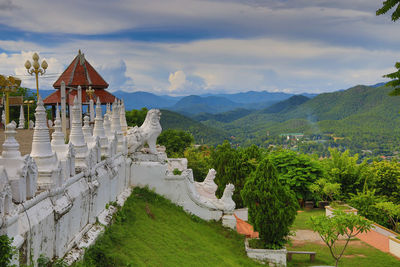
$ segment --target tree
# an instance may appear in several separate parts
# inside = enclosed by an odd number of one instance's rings
[[[387,161],[382,161],[380,162],[374,162],[371,167],[372,174],[374,175],[372,183],[374,188],[376,189],[376,194],[382,196],[387,196],[389,200],[400,203],[400,164],[394,161],[391,162]]]
[[[318,195],[318,198],[323,201],[333,201],[336,196],[340,195],[340,184],[336,183],[332,183],[328,182],[325,178],[318,179],[314,184],[310,185],[310,189],[314,194]]]
[[[294,221],[299,207],[298,202],[294,194],[288,187],[283,185],[279,180],[277,170],[270,159],[266,156],[260,164],[247,180],[241,193],[244,203],[248,207],[249,221],[253,225],[255,230],[259,232],[260,239],[264,242],[266,248],[275,249],[281,249],[287,241],[287,238],[290,232],[290,227]]]
[[[205,180],[203,179],[207,176],[209,169],[213,168],[212,167],[211,164],[210,160],[211,161],[210,157],[211,157],[212,148],[209,147],[205,145],[199,147],[198,148],[194,146],[188,147],[184,152],[184,156],[188,161],[188,168],[192,169],[193,173],[194,179],[199,182]]]
[[[216,194],[219,198],[223,194],[226,184],[231,183],[235,185],[235,191],[232,197],[238,208],[243,207],[243,201],[240,193],[244,185],[247,178],[256,168],[263,155],[261,151],[257,146],[253,146],[243,149],[238,149],[232,148],[231,144],[226,140],[222,145],[218,145],[216,149],[211,152],[211,165],[217,171],[215,181],[218,186]]]
[[[383,2],[383,6],[375,12],[377,16],[385,14],[390,10],[396,6],[397,6],[391,16],[392,21],[397,21],[400,17],[400,0],[387,0]]]
[[[127,124],[130,126],[141,126],[143,123],[146,117],[148,110],[147,108],[143,108],[140,110],[135,110],[135,109],[128,111],[126,111],[126,116]]]
[[[170,157],[183,157],[185,149],[191,145],[194,141],[193,137],[190,133],[180,130],[173,129],[169,129],[164,131],[158,136],[157,143],[166,147],[166,152],[169,158]]]
[[[366,161],[364,161],[360,164],[357,163],[358,159],[358,155],[350,156],[349,149],[342,153],[337,149],[329,149],[331,157],[324,162],[327,173],[329,182],[336,183],[340,183],[342,193],[344,198],[349,198],[350,193],[355,193],[358,191],[362,191],[365,183],[369,176],[368,165]]]
[[[318,233],[329,249],[331,254],[335,261],[337,266],[350,240],[355,237],[360,233],[367,232],[371,228],[372,224],[371,222],[357,215],[351,213],[347,214],[341,211],[335,211],[332,217],[328,217],[324,215],[315,217],[314,215],[310,218],[313,231]],[[339,247],[337,243],[339,236],[345,236],[345,244],[343,248]]]
[[[281,182],[289,186],[295,193],[298,199],[308,200],[312,200],[313,195],[309,188],[311,184],[312,184],[323,175],[323,170],[319,163],[319,162],[313,160],[310,156],[303,154],[299,154],[293,151],[287,150],[278,150],[270,153],[268,157],[269,157],[272,163],[276,166],[277,170],[280,175]]]

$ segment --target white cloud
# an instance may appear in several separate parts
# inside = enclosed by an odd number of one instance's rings
[[[246,40],[227,38],[226,39],[206,40],[183,43],[156,43],[112,40],[114,41],[76,39],[51,47],[35,45],[35,49],[50,62],[48,73],[41,78],[41,87],[49,89],[57,77],[49,74],[56,73],[60,74],[75,56],[80,47],[87,59],[110,84],[109,90],[146,91],[162,94],[198,94],[221,91],[234,92],[253,90],[291,90],[296,93],[305,92],[320,92],[346,88],[356,84],[364,84],[384,81],[382,75],[389,72],[398,54],[396,50],[384,49],[380,50],[327,44],[322,42],[308,41],[297,41],[274,38],[262,38]],[[0,73],[9,74],[27,75],[23,66],[26,59],[31,58],[33,52],[19,51],[0,55]],[[24,42],[8,42],[0,41],[0,49],[7,50],[13,47],[21,49],[31,44]],[[24,75],[24,84],[34,88],[34,78]]]
[[[170,74],[168,79],[170,84],[170,85],[168,88],[170,92],[171,92],[183,89],[187,81],[186,80],[186,76],[184,72],[180,70]]]

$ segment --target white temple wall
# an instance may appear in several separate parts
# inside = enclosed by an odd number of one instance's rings
[[[185,169],[181,175],[174,175],[167,171],[169,165],[165,162],[154,162],[134,161],[131,166],[131,185],[142,187],[147,186],[159,194],[164,196],[176,204],[183,207],[184,210],[201,218],[207,220],[217,220],[221,219],[223,212],[220,210],[209,208],[196,201],[196,196],[191,194],[196,194],[195,189],[191,187],[191,179],[193,182],[193,174],[191,169]]]
[[[51,259],[55,257],[62,257],[77,244],[85,233],[95,224],[97,216],[104,211],[107,203],[117,200],[118,195],[128,188],[130,179],[126,175],[130,173],[130,167],[125,164],[132,162],[120,153],[111,158],[98,163],[89,171],[82,172],[69,179],[60,187],[37,194],[34,198],[14,206],[16,214],[3,217],[1,222],[0,234],[6,234],[14,238],[14,243],[24,260],[18,264],[24,264],[30,259],[36,262],[41,254]]]

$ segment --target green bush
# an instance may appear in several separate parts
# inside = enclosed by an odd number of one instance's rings
[[[376,195],[387,196],[389,200],[400,203],[400,164],[394,161],[391,162],[387,161],[382,161],[380,162],[373,162],[371,169],[373,174],[373,185],[376,190]]]
[[[10,263],[13,256],[15,252],[15,248],[11,245],[12,243],[12,238],[10,238],[6,235],[1,235],[0,238],[0,266],[9,266]]]
[[[348,203],[353,207],[357,209],[359,214],[385,227],[390,228],[390,224],[387,219],[384,213],[383,213],[375,206],[377,203],[384,202],[385,198],[375,195],[375,190],[370,190],[363,192],[359,192],[356,194],[351,194],[351,197]]]
[[[290,233],[289,227],[293,224],[299,207],[298,202],[293,192],[286,186],[282,185],[278,178],[278,175],[275,167],[269,159],[265,158],[247,180],[241,194],[244,202],[248,209],[250,223],[254,226],[255,230],[259,232],[260,239],[265,243],[265,248],[278,249],[282,248],[287,241],[287,238]]]

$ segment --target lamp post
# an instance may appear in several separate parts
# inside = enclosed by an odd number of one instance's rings
[[[89,99],[92,99],[92,97],[94,93],[95,90],[91,88],[93,87],[89,86],[87,90],[86,88],[86,92],[89,97]]]
[[[30,112],[30,105],[34,103],[34,100],[24,100],[26,101],[22,102],[28,106],[28,119],[27,117],[28,123],[28,130],[29,128],[30,120],[29,116]]]
[[[36,53],[34,53],[32,57],[33,61],[33,63],[31,63],[28,59],[25,63],[25,68],[26,68],[28,73],[32,75],[35,74],[36,79],[37,95],[37,99],[39,96],[39,89],[38,76],[39,74],[43,75],[45,73],[48,66],[46,60],[43,60],[41,64],[41,68],[40,69],[39,59],[39,55]]]
[[[0,83],[1,91],[6,94],[5,113],[6,113],[5,124],[7,125],[9,122],[9,93],[12,92],[16,92],[16,88],[18,88],[21,84],[21,80],[17,78],[10,76],[8,78],[4,77],[6,76],[0,75]]]

